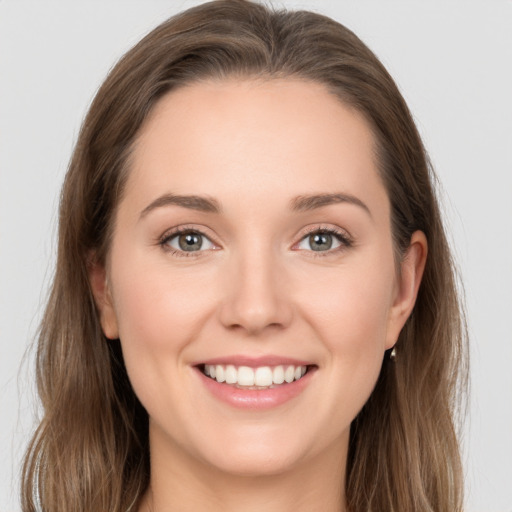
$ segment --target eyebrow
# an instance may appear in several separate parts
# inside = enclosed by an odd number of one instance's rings
[[[179,195],[168,193],[159,197],[142,210],[140,217],[141,219],[153,210],[162,207],[174,205],[203,212],[220,214],[222,211],[220,204],[217,200],[209,196],[187,195]],[[289,204],[290,208],[293,212],[302,212],[314,210],[326,206],[339,203],[346,203],[355,205],[367,212],[370,217],[372,217],[371,213],[367,205],[358,198],[352,195],[343,193],[320,193],[322,194],[302,195],[298,196],[292,199]]]
[[[140,218],[144,217],[153,210],[162,207],[173,205],[181,206],[181,207],[209,213],[221,213],[222,209],[218,201],[213,198],[207,196],[189,195],[177,195],[169,193],[159,197],[141,211]]]
[[[372,216],[371,211],[365,203],[358,198],[352,195],[343,193],[321,193],[323,194],[306,195],[302,195],[295,198],[290,202],[291,211],[300,212],[309,211],[333,204],[342,203],[347,203],[361,207],[371,218]]]

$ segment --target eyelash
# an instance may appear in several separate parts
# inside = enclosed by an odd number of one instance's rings
[[[353,239],[344,231],[330,227],[322,227],[314,226],[316,227],[308,228],[300,239],[298,243],[302,242],[306,238],[313,234],[328,234],[336,238],[341,245],[336,248],[323,251],[312,251],[314,250],[307,251],[310,257],[326,257],[343,251],[353,246]]]
[[[174,256],[181,257],[195,257],[202,256],[202,251],[183,251],[177,250],[169,246],[168,243],[174,238],[182,234],[198,234],[204,237],[210,239],[207,235],[201,231],[197,229],[185,226],[181,226],[173,229],[172,231],[164,233],[160,239],[159,239],[158,243],[164,251],[168,252]]]
[[[307,230],[295,245],[301,242],[306,238],[313,234],[327,234],[335,237],[341,245],[337,248],[324,251],[307,251],[311,257],[325,257],[340,252],[353,246],[353,240],[346,232],[330,227],[316,227]],[[209,240],[208,236],[200,230],[193,228],[182,226],[174,229],[170,232],[166,232],[158,241],[158,243],[164,251],[168,252],[174,256],[181,257],[200,257],[204,251],[183,251],[174,249],[168,245],[169,241],[179,235],[189,233],[201,235]]]

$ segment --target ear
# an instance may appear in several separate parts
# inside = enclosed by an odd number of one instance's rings
[[[386,342],[386,349],[392,348],[396,342],[401,331],[412,311],[415,303],[425,267],[427,256],[428,246],[425,234],[421,231],[416,231],[412,234],[410,244],[401,262],[399,275],[393,303],[390,313],[388,327],[388,334]]]
[[[107,278],[107,273],[104,265],[97,262],[95,257],[89,258],[88,267],[89,279],[92,291],[99,314],[101,327],[105,336],[109,339],[117,339],[119,335],[116,315],[114,310],[112,296],[109,284]]]

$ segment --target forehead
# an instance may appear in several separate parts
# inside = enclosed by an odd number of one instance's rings
[[[290,197],[311,192],[349,192],[368,196],[385,193],[377,171],[373,137],[370,127],[361,114],[344,104],[321,84],[295,79],[231,80],[194,83],[170,92],[159,101],[141,129],[135,145],[127,188],[148,200],[164,192],[206,194],[223,198],[269,201],[278,193],[282,196],[284,190]]]

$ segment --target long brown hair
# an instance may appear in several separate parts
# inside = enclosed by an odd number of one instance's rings
[[[101,330],[88,276],[91,254],[104,263],[112,234],[114,213],[123,191],[131,149],[142,123],[157,101],[171,89],[204,79],[231,77],[292,77],[322,83],[343,102],[363,114],[371,126],[377,145],[379,169],[391,203],[392,229],[397,259],[402,256],[415,230],[422,230],[428,239],[429,255],[415,308],[399,336],[396,361],[386,357],[373,394],[352,424],[345,486],[348,509],[352,512],[456,512],[462,509],[462,473],[454,419],[460,390],[464,387],[466,371],[465,331],[451,258],[436,197],[435,178],[409,110],[391,77],[373,53],[347,28],[325,16],[304,11],[277,11],[246,0],[219,0],[194,7],[164,22],[128,52],[111,71],[95,98],[84,121],[63,186],[60,207],[58,258],[51,293],[39,334],[37,357],[37,382],[44,414],[27,452],[23,469],[22,511],[100,512],[136,510],[149,483],[148,415],[130,388],[118,341],[107,341]]]

